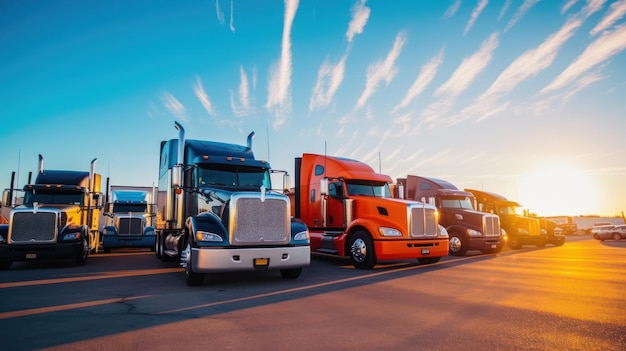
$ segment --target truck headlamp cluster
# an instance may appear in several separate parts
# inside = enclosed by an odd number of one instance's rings
[[[380,227],[379,230],[378,229],[380,235],[386,237],[400,237],[403,235],[402,234],[399,230],[391,228],[384,227]]]
[[[197,231],[196,234],[196,240],[199,241],[220,242],[224,242],[223,238],[219,235],[214,233],[202,231]]]
[[[469,236],[474,237],[482,237],[482,233],[480,231],[469,229],[467,229],[467,232]]]
[[[445,227],[441,225],[438,224],[439,231],[439,235],[444,237],[448,237],[449,235]]]
[[[155,235],[155,232],[153,228],[148,228],[150,229],[146,229],[145,234],[146,235]]]
[[[529,233],[529,231],[523,228],[517,228],[519,234],[526,235],[530,234]]]
[[[0,243],[4,243],[5,241],[5,239],[3,235],[0,235]]]
[[[309,234],[308,229],[307,231],[303,231],[296,234],[294,236],[293,240],[299,240],[297,241],[304,240],[309,240]]]

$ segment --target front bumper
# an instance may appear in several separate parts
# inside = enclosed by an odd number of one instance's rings
[[[382,260],[389,260],[432,257],[442,257],[448,255],[449,246],[448,239],[438,239],[416,240],[412,239],[408,240],[399,240],[374,240],[374,245],[377,259]]]
[[[142,248],[151,247],[149,248],[155,247],[155,243],[156,237],[155,235],[143,236],[144,235],[138,236],[127,235],[121,236],[109,236],[105,235],[102,239],[102,245],[104,249],[124,248],[133,247]]]
[[[199,273],[227,272],[234,271],[248,271],[258,269],[289,269],[309,266],[310,262],[310,246],[290,246],[288,247],[250,248],[233,249],[235,248],[192,248],[191,264],[194,272]]]
[[[18,245],[0,244],[0,261],[11,261],[9,262],[22,261],[53,260],[58,259],[74,259],[83,255],[86,249],[82,240],[78,242],[74,242],[51,244],[40,244]]]

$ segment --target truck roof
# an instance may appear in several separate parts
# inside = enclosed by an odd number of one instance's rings
[[[83,171],[52,170],[45,170],[41,173],[38,173],[34,185],[47,184],[54,184],[67,185],[78,186],[87,188],[89,185],[89,172]]]
[[[307,154],[303,154],[303,158],[319,158],[317,163],[324,166],[324,173],[331,177],[356,180],[370,180],[391,183],[391,178],[387,175],[377,173],[368,165],[362,162],[352,159],[347,158],[314,154]]]
[[[185,139],[185,164],[196,163],[228,163],[225,157],[231,157],[244,160],[239,164],[266,168],[270,168],[269,163],[255,159],[253,151],[246,146],[234,144],[219,142],[203,140]],[[165,159],[162,158],[162,162],[167,162],[167,167],[170,168],[178,163],[177,157],[178,147],[178,139],[171,139],[168,141],[163,141],[161,147],[162,153],[167,151],[169,157]],[[207,158],[202,158],[207,155]],[[161,167],[165,166],[162,163]]]
[[[421,197],[446,196],[462,196],[473,197],[473,194],[465,191],[459,190],[456,186],[449,182],[441,179],[414,175],[407,175],[405,182],[405,189],[406,193],[409,198],[420,199]],[[402,177],[398,181],[399,182],[403,181]]]

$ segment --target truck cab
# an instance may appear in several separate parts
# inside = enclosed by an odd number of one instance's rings
[[[104,216],[105,225],[103,229],[102,242],[102,246],[105,253],[109,253],[111,249],[132,247],[141,248],[150,248],[153,252],[155,249],[155,232],[154,223],[156,206],[152,201],[152,192],[145,190],[119,189],[113,189],[106,206]]]
[[[425,264],[438,262],[441,257],[448,255],[448,237],[445,228],[438,225],[438,213],[435,206],[421,202],[391,198],[390,186],[391,180],[389,176],[377,173],[369,166],[357,160],[314,154],[304,154],[295,159],[295,186],[292,195],[294,216],[301,219],[309,229],[311,240],[311,249],[313,253],[349,257],[356,269],[372,269],[379,260],[417,259],[421,263]]]
[[[549,239],[546,230],[542,228],[541,224],[538,218],[529,216],[527,210],[517,202],[508,200],[504,197],[498,194],[472,189],[465,189],[465,191],[472,193],[475,197],[477,203],[477,207],[483,211],[492,211],[500,217],[502,227],[506,231],[508,246],[512,249],[516,250],[525,245],[534,245],[538,247],[542,247],[546,245]]]
[[[476,250],[485,253],[499,253],[506,242],[506,236],[500,226],[500,219],[497,214],[477,211],[473,208],[474,194],[460,190],[452,184],[444,180],[413,175],[408,175],[407,177],[397,179],[398,197],[413,200],[420,200],[434,203],[439,212],[439,224],[445,227],[449,236],[449,251],[451,255],[464,255],[469,250]]]
[[[13,193],[16,191],[11,183],[11,189],[7,190],[3,206],[12,207],[7,224],[0,224],[0,268],[9,269],[13,262],[59,259],[72,259],[78,265],[84,265],[90,252],[96,253],[99,245],[99,216],[103,198],[100,190],[101,176],[94,172],[96,158],[91,162],[91,171],[43,170],[43,157],[39,154],[39,171],[34,183],[23,187],[23,204],[16,206],[12,203]]]
[[[294,279],[299,277],[303,268],[310,264],[309,232],[303,222],[290,216],[290,199],[281,192],[272,190],[270,174],[272,170],[268,162],[256,159],[252,151],[252,132],[248,137],[247,146],[204,140],[185,140],[183,126],[176,122],[175,126],[179,133],[179,138],[161,142],[158,195],[158,217],[162,219],[162,225],[157,226],[156,256],[162,260],[177,259],[185,269],[185,277],[188,285],[201,285],[206,273],[254,270],[278,270],[284,279]]]

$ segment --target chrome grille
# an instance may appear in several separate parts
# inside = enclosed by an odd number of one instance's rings
[[[438,214],[436,209],[428,207],[415,206],[410,208],[410,219],[411,237],[415,237],[432,236],[434,237],[438,235]]]
[[[119,222],[118,233],[120,235],[143,235],[142,224],[142,218],[119,218]]]
[[[239,193],[232,196],[230,204],[230,225],[229,232],[231,244],[236,246],[265,245],[279,245],[288,244],[290,240],[289,205],[288,199],[283,196],[275,194],[266,194],[265,201],[261,201],[260,195],[252,194]]]
[[[485,236],[500,236],[501,232],[500,227],[500,221],[498,216],[494,215],[487,215],[483,216],[483,231]]]
[[[10,227],[9,240],[13,243],[43,243],[54,242],[56,238],[57,228],[57,216],[55,212],[45,212],[39,211],[37,212],[17,212],[13,213]]]

